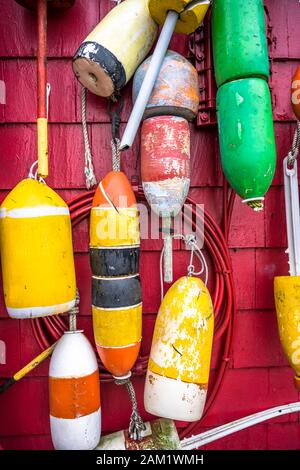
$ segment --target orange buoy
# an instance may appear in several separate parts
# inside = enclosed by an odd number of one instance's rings
[[[300,66],[298,66],[292,79],[291,99],[293,110],[298,120],[299,119],[300,121]]]
[[[135,195],[125,173],[112,171],[100,183],[96,191],[92,205],[90,231],[90,256],[92,272],[92,303],[94,334],[98,353],[104,365],[111,374],[117,378],[130,377],[130,371],[136,360],[140,349],[142,320],[142,295],[139,274],[139,253],[140,249],[139,218]]]

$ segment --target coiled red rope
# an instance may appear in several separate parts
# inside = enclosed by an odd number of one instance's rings
[[[227,241],[234,200],[234,193],[232,192],[228,202],[228,185],[224,184],[224,209],[223,232],[210,214],[206,210],[203,215],[204,229],[204,234],[200,230],[196,223],[196,203],[192,198],[188,198],[186,202],[192,207],[192,211],[184,215],[185,220],[199,237],[204,236],[205,246],[213,264],[214,278],[214,285],[212,296],[215,314],[215,327],[214,344],[220,343],[216,360],[216,372],[210,382],[204,416],[209,412],[219,393],[230,358],[233,335],[235,314],[236,310],[234,284],[232,274],[231,261]],[[41,349],[45,349],[59,339],[68,328],[67,323],[63,316],[55,316],[32,320],[32,324],[34,335]],[[88,191],[74,198],[69,204],[72,224],[73,228],[89,217],[91,208],[94,191]],[[146,374],[149,356],[140,356],[132,372],[134,376]],[[182,432],[180,437],[183,438],[196,431],[199,426],[199,421],[188,425]],[[101,382],[113,382],[113,378],[103,367],[99,362]],[[137,199],[145,201],[143,190],[139,187],[135,192]]]

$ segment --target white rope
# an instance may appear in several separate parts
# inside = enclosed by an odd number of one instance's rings
[[[121,160],[120,143],[120,139],[116,138],[111,140],[112,156],[112,163],[113,171],[116,172],[120,172],[120,168],[121,166],[120,162]]]
[[[97,184],[97,182],[94,171],[93,160],[90,147],[86,119],[86,111],[87,91],[85,87],[82,87],[82,124],[84,140],[85,154],[85,167],[84,171],[86,179],[86,185],[87,189],[90,189]]]
[[[188,271],[187,276],[200,276],[205,272],[205,286],[208,282],[208,266],[205,258],[201,250],[198,246],[196,242],[196,238],[194,234],[190,234],[185,236],[182,234],[175,234],[171,236],[174,239],[179,239],[184,241],[187,246],[191,249],[191,253],[190,262],[188,267]],[[161,297],[161,301],[163,301],[164,295],[163,269],[164,246],[161,251],[160,260],[160,277]],[[195,268],[193,264],[193,257],[196,256],[200,262],[201,268],[199,272],[195,272]]]
[[[46,184],[45,180],[41,177],[38,177],[38,160],[36,160],[31,166],[28,174],[28,178],[34,179],[45,184]],[[37,168],[35,172],[33,172],[33,171],[36,166]]]

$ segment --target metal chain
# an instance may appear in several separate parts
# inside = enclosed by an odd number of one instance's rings
[[[291,168],[294,166],[294,163],[298,156],[299,151],[300,139],[300,121],[297,121],[297,127],[294,136],[293,141],[292,148],[288,154],[287,156],[288,158],[288,167]]]
[[[119,96],[118,96],[114,102],[115,109],[113,111],[113,100],[110,99],[108,102],[108,111],[111,119],[112,133],[111,147],[112,149],[112,163],[113,171],[120,172],[121,166],[120,138],[120,134],[121,114],[123,107],[123,103]]]
[[[84,140],[85,154],[85,167],[84,171],[86,179],[86,185],[87,189],[90,189],[97,184],[97,182],[94,171],[93,158],[91,152],[87,127],[86,116],[87,89],[84,87],[82,87],[82,124]]]
[[[139,413],[138,408],[135,391],[129,376],[128,378],[122,379],[115,378],[115,383],[118,385],[126,385],[130,398],[132,405],[132,413],[130,418],[129,429],[129,434],[130,438],[136,441],[140,441],[142,438],[142,432],[146,430],[146,427]]]

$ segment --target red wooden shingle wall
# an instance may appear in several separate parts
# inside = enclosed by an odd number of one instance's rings
[[[275,38],[272,82],[275,126],[278,150],[278,167],[274,183],[267,197],[265,213],[255,214],[236,200],[230,235],[230,245],[237,288],[238,314],[232,359],[219,397],[210,413],[203,421],[203,430],[266,408],[295,401],[299,398],[292,384],[293,374],[282,354],[277,333],[273,299],[272,285],[274,274],[287,274],[286,242],[281,163],[289,148],[295,124],[289,103],[289,91],[291,76],[300,58],[300,6],[298,0],[267,0]],[[49,18],[49,80],[51,87],[50,110],[50,176],[47,182],[67,200],[84,190],[84,153],[80,117],[80,87],[74,77],[71,66],[71,57],[88,32],[113,5],[111,0],[77,0],[74,8],[61,15],[54,15]],[[0,0],[0,79],[6,83],[6,105],[0,105],[0,201],[20,179],[25,178],[36,155],[35,119],[36,111],[36,82],[34,54],[36,50],[35,16],[11,0]],[[49,433],[47,375],[48,363],[45,363],[26,378],[0,397],[0,444],[7,449],[51,449]],[[205,204],[219,221],[222,213],[222,176],[218,155],[217,128],[192,130],[192,195],[198,201]],[[295,449],[300,447],[299,415],[293,414],[255,427],[207,446],[211,449]],[[0,377],[8,377],[40,352],[34,339],[29,321],[9,320],[5,311],[1,292],[0,303],[0,339],[7,343],[7,363],[0,366]],[[159,244],[143,243],[141,270],[144,292],[144,339],[143,352],[149,351],[155,317],[159,304]],[[102,177],[111,167],[110,132],[105,100],[88,95],[88,123],[97,176]],[[87,221],[74,230],[74,241],[78,282],[82,298],[80,324],[91,338],[90,297],[90,275],[87,252]],[[104,431],[112,431],[126,427],[130,411],[125,391],[110,384],[102,384],[102,394]],[[124,157],[123,168],[131,178],[139,175],[138,142]],[[186,268],[186,255],[177,251],[176,276],[184,273]],[[131,83],[124,92],[126,100],[122,121],[127,120],[131,108]],[[187,52],[186,38],[177,36],[172,42],[172,48],[182,53]],[[143,378],[137,378],[135,383],[140,404],[142,402]]]

